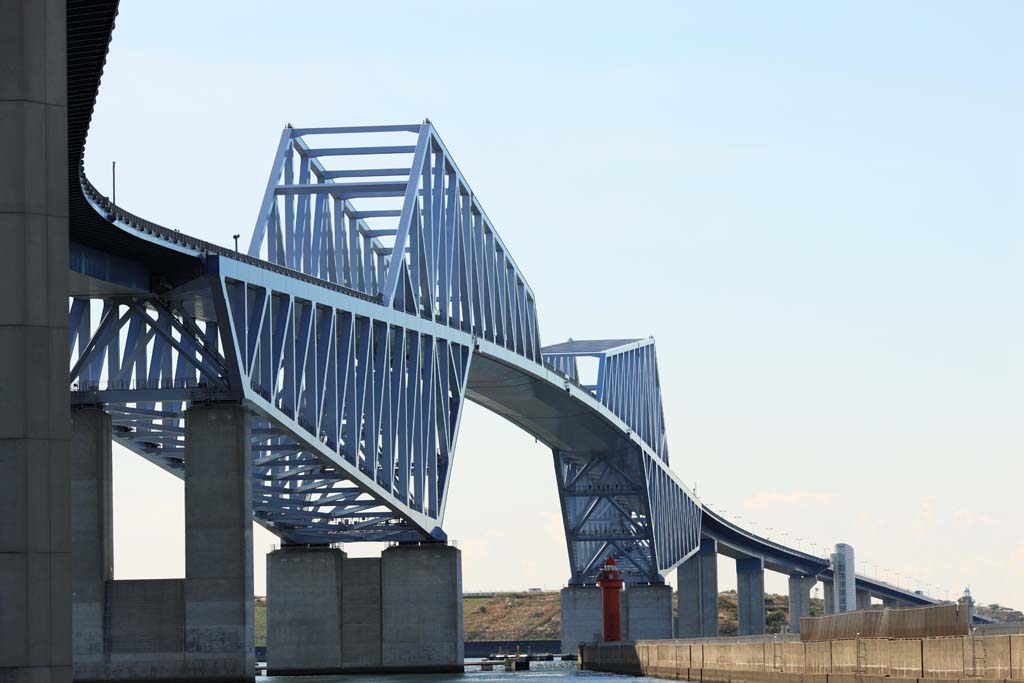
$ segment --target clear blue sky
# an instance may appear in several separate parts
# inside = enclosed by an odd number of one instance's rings
[[[236,232],[247,242],[281,126],[434,122],[537,294],[543,339],[656,336],[673,466],[703,499],[792,543],[852,543],[865,570],[958,592],[968,582],[980,600],[1024,606],[1024,536],[1021,532],[1024,431],[1024,6],[1021,2],[693,3],[339,3],[203,2],[153,3],[123,0],[87,150],[87,172],[100,188],[109,188],[109,163],[118,160],[118,203],[147,218],[228,245]],[[568,573],[549,452],[508,424],[474,406],[463,421],[446,526],[463,547],[466,590],[561,585]],[[117,458],[117,572],[120,577],[181,575],[181,487],[167,475],[121,451]],[[262,589],[262,554],[273,537],[256,540],[257,590]],[[722,558],[722,584],[734,584],[732,561]],[[772,576],[767,587],[783,589],[784,578]]]

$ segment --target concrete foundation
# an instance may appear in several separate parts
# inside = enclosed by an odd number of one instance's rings
[[[673,607],[672,603],[673,591],[670,585],[629,584],[622,595],[622,621],[623,639],[632,640],[669,639],[673,637]]]
[[[677,631],[678,637],[718,637],[718,629],[717,544],[713,539],[701,539],[700,550],[677,568],[678,606],[678,616]]]
[[[575,653],[580,644],[601,641],[603,631],[601,597],[601,590],[596,586],[585,586],[571,585],[562,589],[560,595],[560,629],[561,649],[563,653]]]
[[[77,410],[71,422],[74,431],[72,503],[75,507],[73,544],[75,653],[73,674],[76,681],[216,681],[225,683],[254,681],[253,604],[251,524],[250,436],[248,411],[239,405],[197,406],[186,412],[185,520],[186,530],[186,579],[112,581],[112,546],[110,452],[110,417],[97,410]]]
[[[0,3],[0,203],[0,232],[5,246],[0,252],[0,290],[5,295],[0,322],[0,511],[4,523],[0,529],[0,680],[16,683],[27,682],[65,683],[71,680],[71,551],[68,368],[68,309],[67,108],[65,3],[61,0],[10,0]]]
[[[743,558],[736,560],[737,578],[737,591],[739,636],[764,634],[765,628],[764,583],[764,564],[761,558]]]
[[[790,576],[788,584],[789,591],[789,633],[800,633],[800,618],[810,616],[810,607],[811,591],[817,581],[816,577],[800,576]]]
[[[856,610],[863,610],[871,608],[871,594],[865,590],[856,590]]]
[[[267,668],[268,675],[339,673],[343,668],[342,632],[343,617],[342,594],[345,553],[329,547],[285,547],[267,555]]]
[[[440,544],[393,546],[381,554],[381,647],[382,669],[394,671],[463,671],[464,653],[461,553],[457,548]]]

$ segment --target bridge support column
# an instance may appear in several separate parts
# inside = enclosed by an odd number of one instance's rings
[[[856,610],[865,610],[871,608],[871,594],[865,590],[856,590]]]
[[[760,558],[742,558],[736,560],[737,578],[737,593],[739,632],[739,636],[764,634],[765,628],[764,581],[764,561]]]
[[[455,547],[437,543],[417,545],[399,545],[386,549],[381,556],[381,648],[382,668],[393,671],[442,672],[462,672],[464,668],[464,645],[461,552]]]
[[[79,409],[71,412],[71,505],[73,510],[71,535],[72,543],[72,622],[74,667],[76,676],[82,678],[104,677],[107,621],[107,588],[113,577],[111,416],[100,409]]]
[[[835,614],[834,582],[822,580],[823,591],[824,613],[827,614]]]
[[[64,682],[71,680],[71,550],[68,367],[68,265],[66,43],[64,2],[12,0],[0,4],[0,172],[0,232],[5,242],[0,254],[0,288],[6,296],[0,318],[0,502],[3,512],[0,545],[0,680]]]
[[[898,600],[894,598],[883,598],[883,607],[889,609],[896,609],[900,607],[900,604]]]
[[[810,607],[811,591],[817,581],[816,576],[789,576],[789,633],[800,633],[800,617],[810,617]]]
[[[704,637],[718,637],[717,542],[711,539],[703,538],[698,551],[677,568],[678,612],[677,637],[683,638]]]
[[[561,649],[563,653],[576,653],[580,644],[598,642],[602,639],[602,615],[601,590],[596,586],[570,585],[561,590],[560,599],[561,624],[560,629]]]
[[[267,555],[267,659],[268,675],[303,675],[340,673],[343,668],[343,614],[342,596],[345,554],[340,550],[328,547],[285,546]]]
[[[216,679],[223,682],[254,680],[254,615],[252,561],[251,442],[248,410],[241,405],[206,405],[192,407],[185,414],[185,520],[186,524],[185,647],[186,678],[195,679]]]
[[[673,635],[673,607],[672,602],[673,592],[671,586],[660,584],[628,584],[622,596],[622,611],[623,621],[622,628],[623,638],[631,640],[656,639],[671,639]]]

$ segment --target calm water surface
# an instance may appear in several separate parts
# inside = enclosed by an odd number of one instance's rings
[[[616,680],[625,679],[637,683],[655,683],[656,679],[642,678],[577,670],[577,662],[531,662],[531,671],[507,672],[501,671],[481,672],[478,668],[467,665],[468,672],[461,674],[398,675],[387,676],[371,675],[326,676],[320,677],[257,677],[258,683],[461,683],[610,683]]]

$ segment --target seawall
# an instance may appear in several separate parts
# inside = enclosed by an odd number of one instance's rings
[[[668,640],[580,645],[579,669],[703,683],[886,683],[883,679],[921,683],[957,680],[970,681],[974,683],[1024,681],[1024,634],[980,637],[964,636],[917,639],[895,639],[877,638],[809,642],[765,640],[758,642],[724,642],[720,640]]]

